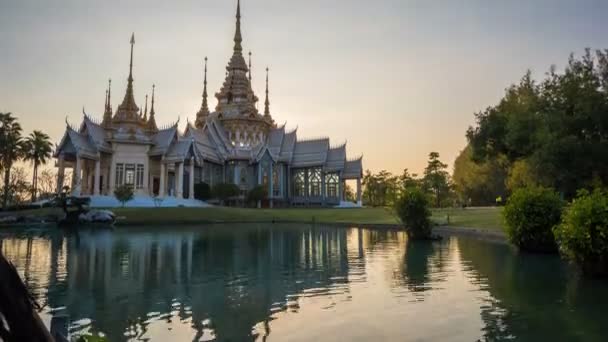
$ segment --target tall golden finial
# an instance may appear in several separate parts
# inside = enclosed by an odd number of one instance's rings
[[[154,107],[155,101],[155,86],[153,83],[152,90],[152,94],[151,103],[150,114],[149,119],[147,123],[147,129],[152,132],[154,132],[158,131],[158,128],[155,119],[155,111]]]
[[[241,47],[242,40],[241,29],[241,25],[240,18],[241,20],[240,7],[240,0],[238,0],[237,4],[236,23],[236,28],[234,40],[235,45],[234,46],[234,52],[239,54],[242,53],[242,45]]]
[[[111,79],[109,79],[108,82],[108,107],[110,108],[110,112],[112,111],[111,100]]]
[[[135,42],[134,36],[134,32],[133,31],[132,36],[130,42],[131,46],[130,61],[130,66],[129,81],[132,82],[132,76],[133,58],[133,50]]]
[[[265,92],[266,96],[265,103],[265,107],[264,116],[268,118],[270,117],[270,112],[269,105],[270,107],[269,96],[269,69],[267,66],[266,71],[266,90]]]
[[[249,70],[249,75],[248,77],[249,79],[250,84],[252,80],[252,63],[251,61],[252,53],[253,52],[249,51],[249,64],[248,62]]]
[[[146,94],[145,99],[145,105],[144,118],[143,116],[144,121],[147,121],[148,107],[148,94]]]
[[[112,116],[111,97],[111,79],[109,79],[108,84],[108,88],[106,91],[106,99],[102,124],[106,126],[109,126],[112,120]]]
[[[207,99],[208,94],[207,93],[207,62],[209,58],[205,57],[204,62],[204,87],[202,97],[202,104],[200,109],[196,116],[195,125],[197,128],[201,128],[204,126],[206,119],[209,114],[209,111]]]

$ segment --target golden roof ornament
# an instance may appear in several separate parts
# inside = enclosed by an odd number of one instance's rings
[[[267,119],[271,119],[269,105],[270,107],[269,96],[269,69],[267,66],[266,71],[266,85],[265,96],[266,94],[265,103],[264,118]]]
[[[141,123],[140,116],[139,118],[138,113],[139,109],[134,100],[133,87],[133,78],[132,74],[133,64],[133,53],[135,41],[133,32],[130,42],[131,46],[129,73],[127,89],[122,103],[118,108],[115,115],[113,119],[114,123]]]
[[[106,91],[106,101],[103,118],[102,123],[104,126],[109,127],[111,124],[112,120],[112,116],[111,95],[111,79],[109,79],[108,82],[108,88]]]
[[[148,119],[146,127],[148,131],[154,132],[158,131],[158,128],[155,119],[155,111],[154,107],[155,99],[155,86],[153,83],[152,89],[152,93],[151,104],[149,120]]]
[[[202,97],[202,102],[201,107],[199,111],[196,116],[195,125],[198,128],[202,128],[204,125],[207,116],[210,114],[208,106],[207,97],[207,62],[209,58],[205,57],[204,62],[204,87]]]

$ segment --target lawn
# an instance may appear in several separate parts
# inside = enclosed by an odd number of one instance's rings
[[[382,208],[338,209],[309,208],[293,209],[250,209],[215,207],[213,208],[150,208],[146,209],[132,208],[118,208],[112,209],[120,219],[118,223],[122,225],[177,224],[220,222],[269,222],[273,221],[307,223],[311,222],[324,223],[343,223],[372,225],[377,224],[398,224],[397,220],[388,209]]]
[[[281,222],[308,223],[312,222],[334,224],[389,225],[400,224],[390,208],[327,209],[323,208],[256,209],[217,207],[210,208],[115,208],[111,209],[119,218],[118,225],[156,225],[189,224],[228,222]],[[432,220],[437,224],[463,228],[470,228],[486,230],[503,230],[500,212],[502,208],[489,207],[485,208],[449,209],[432,209]],[[52,214],[60,215],[60,209],[44,209],[21,211],[20,215],[29,215],[42,216]]]
[[[502,207],[478,207],[474,208],[464,208],[466,209],[457,208],[439,209],[433,210],[432,218],[434,222],[443,225],[466,228],[470,228],[502,231],[503,229],[502,216],[501,218]]]

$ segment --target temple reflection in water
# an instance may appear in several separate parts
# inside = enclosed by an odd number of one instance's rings
[[[54,315],[69,315],[72,334],[103,333],[110,341],[131,340],[176,341],[189,340],[287,340],[291,341],[334,340],[337,334],[344,340],[545,340],[572,340],[603,341],[608,331],[608,321],[602,311],[608,303],[608,284],[579,278],[558,257],[520,255],[505,245],[454,237],[438,242],[409,242],[404,232],[304,225],[218,225],[187,228],[135,228],[100,231],[91,230],[68,234],[56,229],[0,231],[0,250],[14,264],[39,303],[44,306],[42,317],[47,324]],[[569,329],[562,331],[553,329],[556,323]]]
[[[116,231],[84,231],[68,235],[58,231],[45,231],[38,234],[2,240],[2,252],[13,262],[23,264],[22,273],[40,303],[49,309],[49,314],[67,314],[73,322],[73,329],[79,331],[104,332],[111,340],[145,336],[150,322],[179,320],[182,324],[188,321],[196,333],[195,339],[218,337],[235,339],[268,334],[268,322],[273,312],[298,310],[297,298],[301,296],[309,297],[334,295],[346,297],[349,291],[349,272],[355,275],[364,273],[364,246],[374,245],[377,234],[366,231],[304,226],[267,229],[261,225],[239,227],[220,226],[203,229],[167,230],[132,230],[127,233]],[[350,270],[348,258],[361,259],[361,263],[350,263],[350,267],[362,268]]]

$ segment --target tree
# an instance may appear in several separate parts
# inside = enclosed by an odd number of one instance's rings
[[[31,184],[27,180],[27,175],[25,169],[22,167],[13,167],[11,171],[9,180],[8,185],[3,186],[2,191],[3,195],[4,193],[8,194],[7,196],[7,208],[11,205],[21,205],[25,203],[31,194]]]
[[[436,152],[431,152],[429,155],[429,160],[424,172],[423,184],[424,190],[432,194],[433,195],[436,207],[440,207],[442,204],[444,199],[449,195],[450,189],[450,178],[449,174],[446,170],[448,165],[443,163],[439,160],[440,155]]]
[[[398,184],[399,182],[399,177],[395,176],[391,173],[385,170],[383,170],[376,174],[372,174],[368,169],[364,175],[362,184],[364,188],[363,194],[362,195],[367,205],[374,206],[392,206],[396,201],[399,195],[400,191]]]
[[[215,185],[212,189],[212,196],[220,200],[221,204],[224,205],[225,201],[231,198],[239,195],[240,191],[237,185],[229,183],[221,183]]]
[[[432,227],[430,219],[431,213],[428,207],[428,202],[427,195],[420,189],[416,187],[412,187],[405,190],[403,194],[394,207],[401,221],[406,227],[409,237],[415,239],[427,239],[431,237]]]
[[[24,141],[23,148],[24,148],[23,155],[24,161],[30,161],[33,165],[32,188],[31,200],[32,202],[36,201],[38,185],[38,167],[43,164],[45,164],[52,156],[52,143],[48,135],[35,129]]]
[[[467,145],[467,147],[459,154],[454,163],[454,169],[452,178],[454,189],[458,197],[459,202],[464,205],[484,206],[489,205],[494,205],[497,197],[506,197],[507,193],[505,185],[508,169],[508,163],[505,158],[497,158],[477,163],[473,159],[471,146]]]
[[[115,188],[114,192],[114,196],[121,202],[122,206],[123,207],[124,207],[126,203],[134,198],[134,194],[132,185],[127,184],[123,184]]]
[[[511,172],[510,183],[514,186],[519,186],[521,181],[555,188],[567,198],[572,198],[580,188],[591,188],[597,184],[608,185],[608,116],[608,50],[596,51],[595,56],[588,48],[580,59],[571,55],[563,72],[558,74],[555,67],[551,67],[544,80],[537,82],[532,80],[530,72],[526,73],[519,83],[508,88],[502,100],[497,104],[476,115],[477,124],[467,130],[467,137],[472,149],[473,159],[477,162],[492,160],[504,156],[512,166],[520,168]],[[521,177],[524,166],[526,178]],[[522,160],[526,164],[516,164]]]
[[[47,199],[52,198],[56,190],[57,173],[50,169],[45,169],[38,175],[37,185],[38,199]],[[68,180],[65,184],[69,184]]]
[[[9,192],[10,188],[9,184],[11,180],[11,171],[13,164],[21,158],[23,154],[23,141],[21,135],[22,130],[21,126],[16,119],[11,113],[0,113],[0,167],[4,172],[4,189],[2,203],[4,209],[6,209],[9,203]]]
[[[250,190],[249,191],[247,195],[247,201],[249,205],[253,205],[254,206],[258,203],[267,199],[268,197],[268,192],[267,187],[262,185],[258,185]]]

